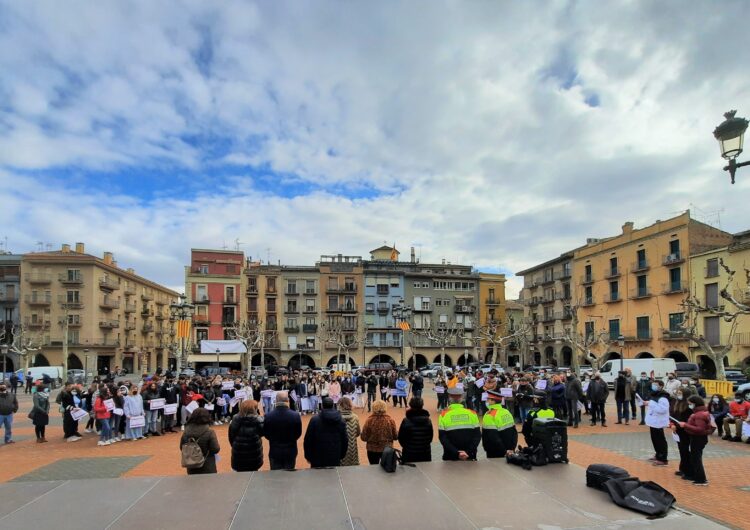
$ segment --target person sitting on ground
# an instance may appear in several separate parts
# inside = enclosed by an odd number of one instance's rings
[[[533,421],[537,418],[555,418],[555,411],[547,406],[547,397],[545,393],[541,391],[539,391],[533,395],[533,407],[528,413],[522,427],[522,432],[525,441],[528,447],[531,447],[535,445],[535,441],[533,435]]]
[[[742,424],[748,417],[750,410],[750,403],[744,400],[744,396],[742,392],[736,392],[733,400],[729,405],[729,410],[723,421],[723,425],[725,433],[722,439],[737,442],[741,441],[742,429]],[[731,437],[731,425],[735,425],[735,436]]]
[[[406,410],[405,416],[400,425],[397,438],[402,448],[402,461],[411,463],[418,462],[427,462],[431,461],[431,445],[434,435],[434,428],[428,411],[423,409],[424,403],[422,397],[412,397],[409,402],[409,409]]]
[[[184,431],[181,438],[179,447],[181,451],[186,442],[192,439],[196,442],[205,456],[205,461],[202,467],[193,469],[187,469],[187,475],[200,474],[213,474],[217,473],[216,460],[216,456],[220,451],[220,445],[215,433],[210,427],[211,421],[210,412],[202,408],[198,408],[191,413],[189,417]]]
[[[509,452],[513,452],[517,445],[518,437],[513,416],[502,404],[503,398],[499,391],[491,390],[487,390],[487,400],[488,412],[483,416],[482,423],[482,444],[488,458],[504,458]]]
[[[398,433],[395,422],[391,416],[387,414],[387,406],[385,402],[378,400],[372,405],[372,413],[366,421],[362,429],[361,439],[366,442],[366,447],[369,464],[371,465],[379,463],[385,447],[392,447],[393,441],[397,439]]]
[[[717,434],[720,438],[723,434],[723,419],[728,414],[729,406],[723,396],[719,394],[714,394],[709,401],[707,408],[717,426]]]
[[[257,471],[263,464],[263,447],[262,440],[264,423],[262,418],[258,414],[258,402],[254,400],[245,400],[240,405],[239,414],[233,418],[228,430],[228,437],[232,450],[231,461],[232,469],[239,472],[246,471]]]
[[[322,409],[321,413],[311,418],[305,436],[303,445],[305,458],[310,464],[312,468],[322,468],[339,466],[342,458],[346,455],[348,447],[348,440],[346,426],[339,412],[334,409],[334,401],[329,397],[322,399]]]

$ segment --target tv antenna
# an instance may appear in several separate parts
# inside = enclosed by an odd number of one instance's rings
[[[240,251],[240,246],[244,244],[238,239],[240,238],[236,238],[235,241],[235,249],[236,251]]]

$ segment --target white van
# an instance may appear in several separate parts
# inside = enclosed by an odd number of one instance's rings
[[[675,371],[676,367],[675,360],[670,358],[646,358],[642,359],[616,359],[608,361],[599,369],[601,379],[607,383],[609,387],[613,387],[619,372],[627,368],[631,369],[633,375],[637,378],[644,372],[656,379],[662,379],[666,378],[667,374]]]
[[[54,387],[59,386],[62,382],[62,366],[39,366],[35,367],[30,367],[26,373],[23,369],[16,372],[19,378],[19,381],[23,381],[25,385],[26,374],[31,371],[32,381],[42,380],[44,374],[46,374],[52,379]]]

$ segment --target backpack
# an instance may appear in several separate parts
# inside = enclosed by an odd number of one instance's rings
[[[204,455],[197,441],[200,437],[199,435],[198,439],[194,438],[190,438],[183,446],[181,450],[181,467],[188,469],[197,469],[202,468],[208,455]]]
[[[395,473],[398,464],[405,465],[411,467],[415,467],[415,464],[403,463],[402,452],[392,447],[386,446],[381,456],[380,463],[381,467],[388,473]]]

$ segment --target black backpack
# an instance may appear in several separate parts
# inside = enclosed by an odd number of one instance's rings
[[[659,518],[665,516],[676,501],[674,495],[656,483],[649,481],[641,481],[635,477],[615,478],[609,480],[604,484],[615,504],[647,515],[651,518]]]
[[[380,466],[388,473],[395,473],[398,464],[414,467],[416,465],[403,462],[401,451],[397,450],[392,447],[386,446],[380,458]]]

